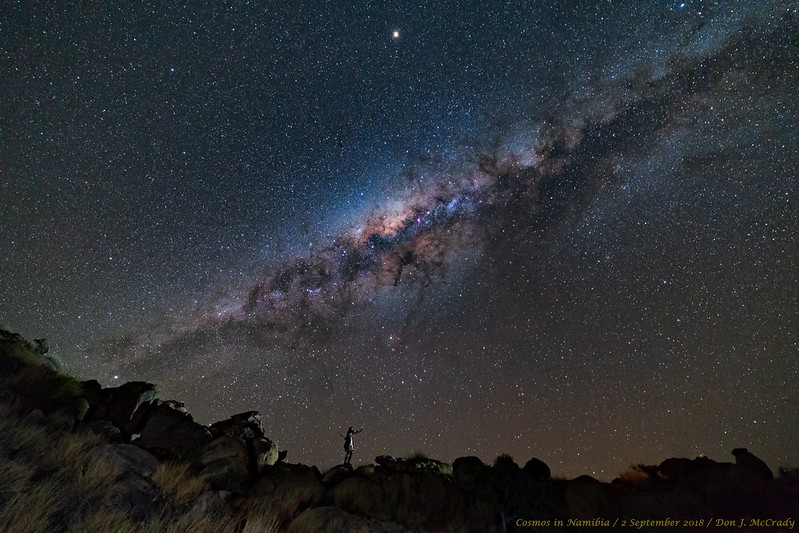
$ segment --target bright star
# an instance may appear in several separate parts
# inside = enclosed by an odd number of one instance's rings
[[[393,30],[392,33],[392,38],[394,39],[398,39],[400,35],[400,34],[399,30]]]

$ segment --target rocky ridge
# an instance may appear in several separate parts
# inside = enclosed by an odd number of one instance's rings
[[[660,519],[733,520],[768,517],[779,519],[799,516],[799,483],[786,474],[775,480],[771,469],[747,449],[733,449],[734,462],[718,462],[705,457],[667,459],[658,465],[640,466],[608,484],[585,475],[569,480],[552,478],[548,465],[533,457],[521,468],[508,456],[499,456],[491,466],[476,457],[460,457],[451,464],[424,457],[405,459],[379,455],[371,465],[338,465],[323,473],[315,467],[286,462],[287,455],[266,434],[260,413],[251,410],[206,426],[196,423],[181,402],[159,399],[155,384],[133,381],[114,387],[102,387],[96,380],[78,381],[64,375],[46,357],[46,341],[29,342],[14,334],[0,329],[0,418],[43,426],[52,432],[91,434],[99,439],[79,460],[111,465],[115,474],[98,507],[122,509],[133,523],[143,527],[160,514],[166,504],[155,480],[160,467],[166,463],[184,465],[192,477],[202,480],[204,488],[180,505],[187,516],[203,517],[209,508],[234,510],[245,502],[262,502],[271,512],[273,531],[506,531],[528,523],[552,532],[570,520]],[[9,502],[0,489],[0,515]],[[227,524],[230,531],[243,530],[242,521]],[[49,524],[54,531],[69,520],[60,516],[60,522]]]

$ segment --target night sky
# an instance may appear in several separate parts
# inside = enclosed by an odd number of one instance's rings
[[[343,459],[341,434],[349,425],[366,428],[356,438],[355,463],[419,452],[444,460],[474,454],[488,462],[504,451],[521,464],[535,455],[560,475],[590,474],[608,480],[635,464],[702,455],[729,461],[733,447],[746,447],[772,466],[799,466],[799,3],[792,1],[394,2],[190,2],[187,8],[171,2],[3,2],[0,12],[0,323],[30,338],[45,336],[71,373],[110,385],[136,379],[156,382],[162,398],[182,400],[201,424],[249,409],[262,411],[266,433],[289,451],[288,460],[327,467]]]

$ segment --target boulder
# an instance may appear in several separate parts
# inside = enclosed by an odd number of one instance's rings
[[[750,452],[745,448],[737,448],[732,451],[732,455],[735,457],[736,465],[751,471],[753,477],[765,483],[773,481],[774,477],[773,473],[765,462]]]
[[[761,516],[769,506],[774,488],[771,470],[759,459],[744,449],[737,449],[733,452],[736,457],[737,463],[717,463],[716,467],[707,470],[690,478],[690,486],[695,488],[718,516]]]
[[[7,342],[16,341],[22,339],[21,335],[17,333],[9,331],[2,327],[0,327],[0,341],[9,341]]]
[[[396,461],[392,456],[386,455],[380,455],[382,456],[377,456],[375,459],[375,463],[376,463],[381,466],[385,466],[387,467]]]
[[[199,496],[193,503],[187,514],[188,519],[193,522],[197,522],[201,520],[215,509],[220,507],[228,501],[231,493],[224,491],[206,491]]]
[[[87,416],[91,415],[92,416],[98,412],[100,402],[103,395],[103,387],[98,381],[94,379],[86,380],[81,382],[81,389],[83,390],[83,394],[89,405],[89,412]]]
[[[153,400],[140,403],[136,409],[132,414],[130,420],[127,424],[125,429],[126,435],[130,438],[135,435],[138,438],[151,414],[158,409],[160,402],[159,400]],[[177,410],[181,410],[177,405],[173,406]],[[179,402],[173,402],[176,404]]]
[[[158,504],[159,492],[152,480],[153,475],[158,467],[159,462],[152,454],[135,446],[124,444],[109,444],[93,448],[87,452],[85,461],[93,460],[105,462],[111,466],[119,469],[121,473],[112,484],[105,489],[101,504],[107,507],[121,510],[129,515],[135,521],[147,520],[158,512]]]
[[[453,474],[452,465],[435,459],[427,458],[412,458],[404,461],[406,464],[411,465],[414,471],[424,471],[437,472],[449,476]]]
[[[122,443],[124,440],[123,436],[119,428],[110,422],[105,420],[93,420],[84,424],[82,427],[91,432],[102,436],[105,441],[111,443]]]
[[[287,530],[291,533],[315,533],[320,531],[360,533],[403,533],[407,531],[403,526],[397,523],[368,518],[352,514],[333,506],[325,506],[305,510],[290,523]]]
[[[102,460],[114,465],[119,466],[121,470],[131,475],[135,475],[144,479],[151,479],[160,464],[156,457],[150,453],[136,446],[128,444],[107,444],[92,448],[87,452],[87,456],[93,458]]]
[[[210,425],[211,432],[216,436],[223,435],[233,437],[241,437],[247,439],[256,439],[263,438],[264,434],[262,426],[262,415],[257,411],[249,411],[234,415],[227,420],[216,422]]]
[[[24,418],[25,421],[36,423],[40,423],[45,417],[45,412],[41,409],[35,408],[30,411],[27,414]]]
[[[355,470],[355,473],[359,475],[370,475],[374,473],[377,467],[372,464],[359,465]]]
[[[264,466],[274,465],[279,459],[279,454],[276,443],[267,438],[263,437],[251,441],[251,452],[254,456],[253,460],[259,472]]]
[[[547,464],[536,458],[531,458],[525,465],[522,470],[535,481],[539,482],[548,481],[551,476],[551,471]]]
[[[567,486],[565,493],[565,500],[569,510],[569,516],[574,519],[613,518],[618,515],[619,506],[618,500],[611,486],[587,475],[582,475],[570,481]]]
[[[319,470],[314,466],[310,467],[305,465],[280,462],[270,466],[265,466],[254,489],[255,497],[269,502],[273,510],[279,517],[284,519],[293,517],[302,510],[320,503],[324,491]]]
[[[452,475],[452,465],[434,459],[424,458],[414,458],[408,459],[396,458],[386,455],[375,457],[375,462],[379,465],[386,468],[400,472],[411,472],[430,471],[439,472],[446,475]]]
[[[101,392],[110,393],[110,400],[107,405],[106,418],[114,423],[126,424],[131,419],[132,415],[141,403],[151,401],[155,398],[156,392],[156,385],[150,383],[139,381],[128,382],[118,387],[105,389]]]
[[[95,419],[108,420],[116,426],[124,433],[131,435],[131,420],[135,412],[143,402],[150,402],[156,394],[156,386],[150,383],[138,381],[128,382],[118,387],[96,389],[98,385],[96,381],[83,382],[85,396],[90,406],[85,419]]]
[[[207,478],[212,488],[216,490],[222,490],[239,493],[245,492],[251,483],[252,477],[250,458],[246,445],[239,439],[226,436],[222,436],[214,439],[203,448],[200,458],[201,469],[200,475]]]
[[[212,437],[209,431],[205,426],[195,423],[192,417],[187,413],[184,405],[180,402],[156,400],[152,403],[138,439],[134,443],[160,457],[167,458],[179,458],[196,452],[211,441]]]
[[[696,459],[678,458],[669,458],[662,462],[656,469],[656,478],[673,482],[679,482],[692,481],[702,477],[706,472],[717,469],[720,464],[706,457],[697,457]]]
[[[471,488],[486,474],[488,467],[478,457],[472,456],[458,457],[452,464],[453,474],[452,472],[453,481],[459,486],[467,490]]]
[[[705,457],[700,457],[692,460],[684,458],[671,458],[663,461],[657,469],[657,479],[662,480],[662,488],[669,490],[680,490],[684,489],[692,491],[716,513],[723,516],[756,515],[768,499],[768,494],[773,478],[771,470],[758,458],[743,448],[733,450],[733,454],[736,458],[736,463],[717,462]]]
[[[0,351],[0,376],[10,375],[16,373],[19,369],[20,365],[20,361],[15,357],[8,355],[1,350]]]
[[[498,516],[507,526],[507,520],[522,517],[538,516],[543,507],[546,496],[546,481],[537,480],[519,467],[509,455],[502,454],[496,458],[493,467],[487,467],[475,480],[469,491],[476,517],[483,523],[497,520]]]
[[[276,443],[265,437],[262,426],[262,415],[257,411],[248,411],[234,415],[226,420],[213,423],[209,427],[211,434],[216,437],[224,436],[239,439],[245,444],[249,458],[249,470],[252,476],[256,476],[264,466],[275,464],[279,459],[279,453]]]
[[[349,477],[354,473],[351,464],[341,464],[333,467],[324,474],[321,479],[322,483],[325,487],[329,487]]]
[[[621,498],[621,505],[624,516],[637,517],[645,517],[649,519],[662,519],[678,517],[682,519],[701,519],[714,514],[707,505],[704,499],[697,491],[685,486],[680,486],[661,490],[647,490],[635,491]]]
[[[49,344],[46,338],[33,339],[30,343],[31,349],[36,353],[41,356],[42,356],[49,352]]]
[[[59,373],[63,371],[63,366],[58,359],[51,356],[46,356],[42,354],[39,361],[42,366],[50,372],[55,373]]]
[[[75,420],[76,424],[82,422],[85,418],[90,409],[90,405],[86,398],[82,397],[76,400],[75,405],[76,409],[75,416]]]
[[[21,397],[11,390],[5,389],[0,389],[0,415],[7,417],[11,416],[13,414],[18,415],[22,409],[23,406]]]
[[[397,522],[407,527],[437,530],[444,529],[457,529],[469,523],[466,513],[466,503],[462,494],[449,477],[434,471],[405,472],[379,466],[370,473],[358,471],[352,476],[331,487],[332,499],[336,506],[348,512],[386,521]]]

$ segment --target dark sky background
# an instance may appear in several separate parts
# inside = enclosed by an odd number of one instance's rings
[[[607,480],[634,464],[702,454],[728,461],[733,447],[746,447],[773,466],[799,466],[799,134],[799,6],[793,1],[393,2],[261,2],[121,3],[5,2],[0,9],[0,322],[30,338],[46,336],[71,373],[109,385],[135,379],[155,381],[163,398],[182,400],[202,424],[251,408],[263,412],[266,431],[293,460],[326,467],[342,460],[342,434],[348,425],[365,427],[356,440],[355,462],[419,451],[444,460],[474,454],[487,461],[506,451],[522,464],[535,455],[561,475],[591,474]]]

